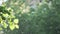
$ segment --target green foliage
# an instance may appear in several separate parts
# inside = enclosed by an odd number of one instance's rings
[[[1,29],[6,28],[8,27],[12,30],[16,29],[13,27],[16,27],[18,30],[19,26],[15,26],[16,25],[18,25],[18,19],[15,19],[14,13],[13,10],[14,9],[8,8],[4,5],[0,6],[0,28],[3,28]],[[14,21],[13,22],[13,20],[14,20]]]
[[[31,8],[31,6],[26,6],[24,0],[16,0],[15,1],[13,0],[11,2],[10,1],[6,3],[7,4],[7,7],[10,7],[14,9],[14,13],[15,13],[16,18],[18,18],[19,19],[19,26],[18,25],[16,25],[18,21],[17,19],[13,20],[14,24],[11,21],[10,24],[11,26],[9,26],[11,30],[13,30],[14,28],[19,28],[18,30],[10,31],[8,28],[6,32],[7,32],[7,34],[11,33],[10,34],[60,34],[60,33],[59,33],[60,31],[59,30],[60,30],[60,0],[51,0],[49,1],[49,0],[42,0],[42,2],[38,4],[36,9],[35,8]],[[7,32],[8,30],[9,32]],[[5,26],[6,27],[6,25]],[[14,25],[15,24],[15,25]],[[19,28],[20,27],[20,28]]]

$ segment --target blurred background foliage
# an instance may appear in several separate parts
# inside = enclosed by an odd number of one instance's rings
[[[18,18],[14,20],[14,22],[17,22],[17,19],[19,20],[18,26],[19,24],[19,29],[15,29],[12,31],[8,28],[7,28],[3,30],[4,34],[60,34],[60,0],[38,0],[41,2],[34,2],[37,0],[7,0],[5,3],[7,8],[9,8],[9,7],[13,9],[12,16],[14,13],[15,18],[16,18]],[[12,27],[14,27],[13,25]],[[30,1],[32,2],[29,2]],[[17,28],[18,28],[18,27],[17,26]]]

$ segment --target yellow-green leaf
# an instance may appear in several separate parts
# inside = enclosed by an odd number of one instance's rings
[[[8,25],[5,23],[3,23],[3,27],[6,28],[7,28]]]
[[[11,25],[9,26],[11,30],[14,30],[15,29],[15,25]]]
[[[17,25],[14,26],[18,29],[19,29],[19,26]]]
[[[7,14],[3,14],[4,17],[8,18],[9,15]]]
[[[16,23],[18,23],[18,19],[14,19],[14,23],[18,24]]]
[[[0,30],[3,30],[1,27]]]

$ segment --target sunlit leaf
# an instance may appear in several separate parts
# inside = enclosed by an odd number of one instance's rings
[[[5,23],[3,23],[3,27],[6,28],[7,28],[8,25]]]
[[[15,28],[15,25],[13,25],[15,24],[11,25],[8,27],[12,30],[16,29]]]
[[[4,17],[8,18],[9,15],[7,14],[3,14]]]
[[[19,26],[17,25],[14,26],[18,29],[19,29]]]
[[[0,30],[3,30],[3,28],[0,28]]]
[[[14,19],[14,23],[18,24],[16,23],[18,23],[18,19]]]

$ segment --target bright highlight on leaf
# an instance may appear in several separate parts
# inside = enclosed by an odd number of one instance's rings
[[[9,10],[11,10],[11,8],[6,9]]]
[[[14,30],[15,29],[15,25],[14,24],[9,26],[11,30]]]
[[[14,19],[14,23],[18,24],[16,23],[18,23],[18,19]]]
[[[7,18],[9,15],[7,14],[3,14],[3,16]]]
[[[19,26],[17,25],[15,25],[15,28],[19,29]]]

